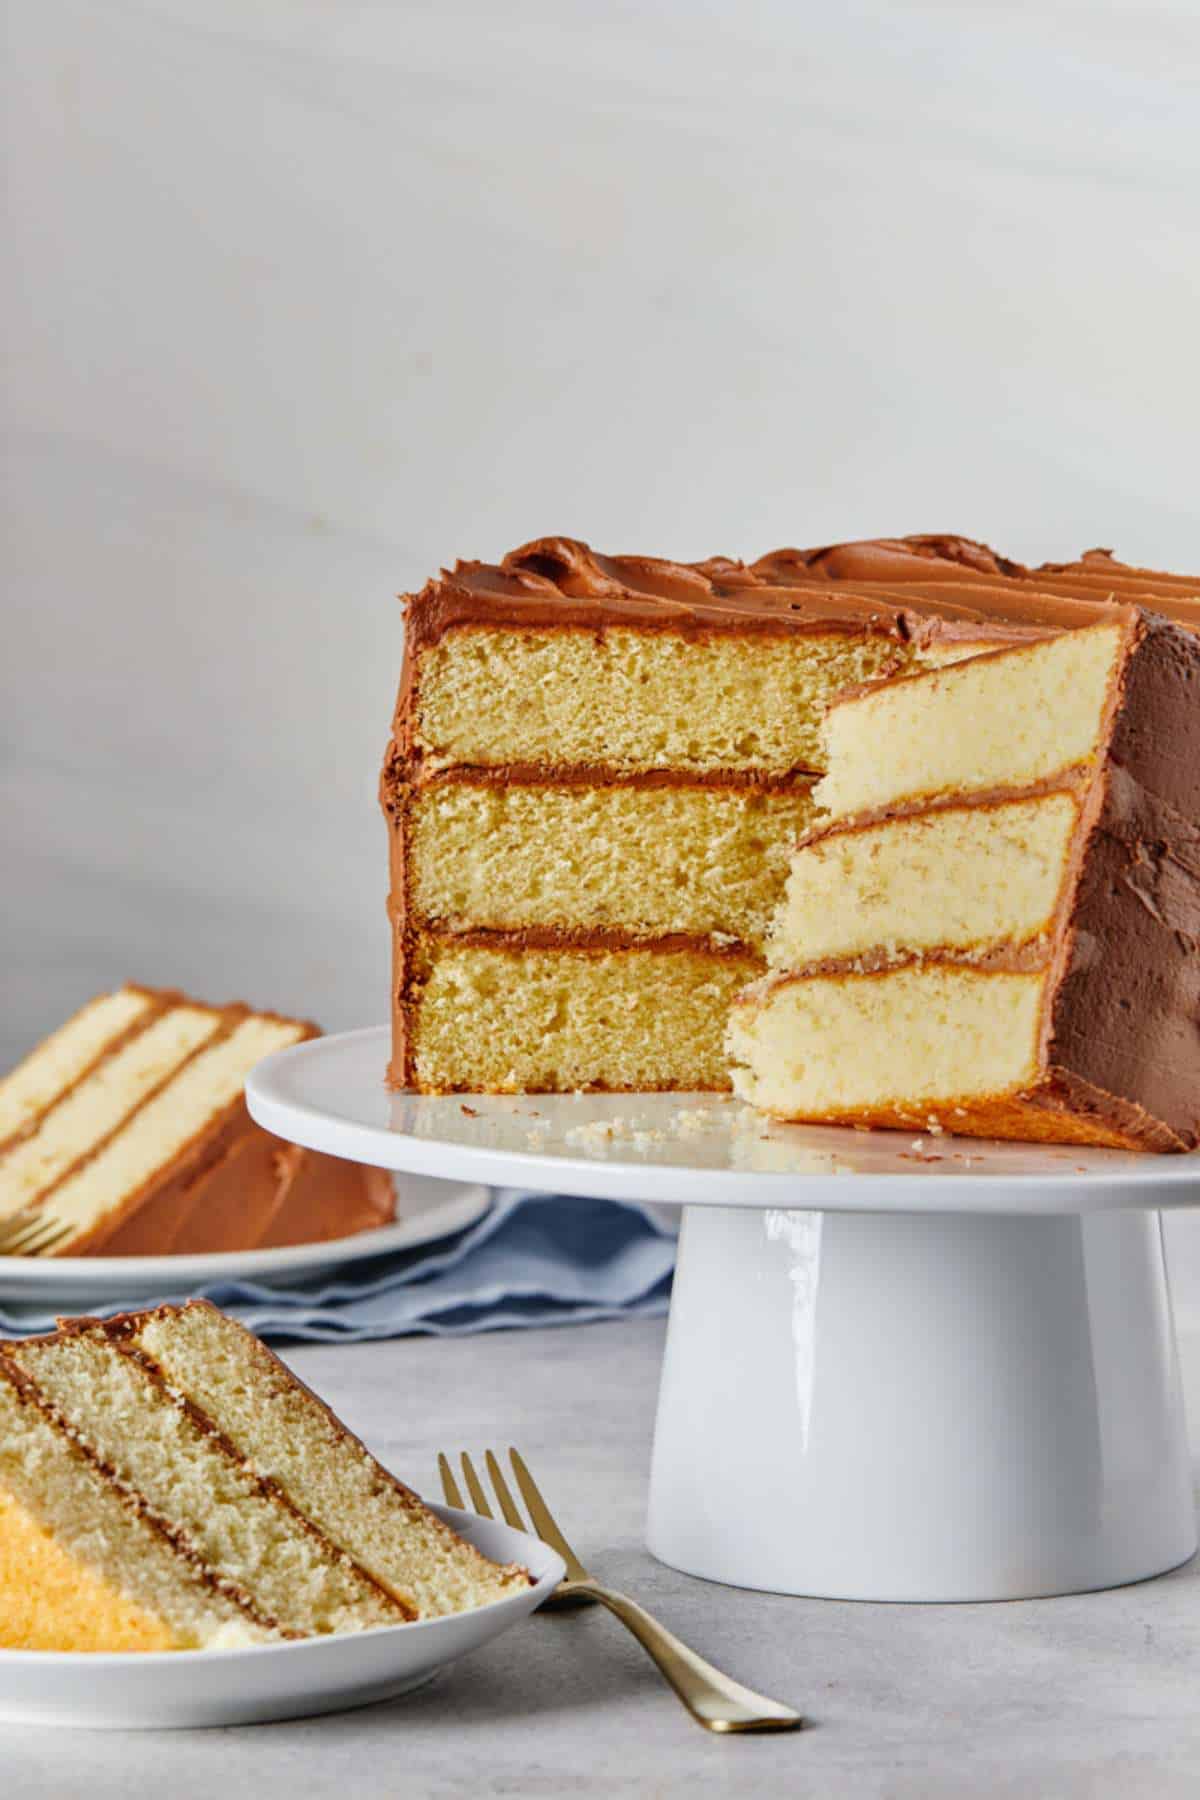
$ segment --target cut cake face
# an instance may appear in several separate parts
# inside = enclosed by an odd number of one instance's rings
[[[464,1611],[529,1587],[527,1570],[491,1563],[420,1502],[256,1338],[204,1301],[111,1319],[64,1321],[56,1334],[5,1345],[0,1359],[0,1647],[66,1650],[199,1649],[369,1629]]]
[[[729,1038],[738,1092],[776,1117],[899,1127],[1168,1150],[1194,1148],[1200,1121],[1200,643],[1157,616],[1114,606],[1110,622],[866,690],[832,707],[827,726],[829,773],[816,792],[831,820],[797,849],[769,957],[773,970],[735,1004]]]
[[[1055,628],[1034,609],[1016,619],[948,597],[915,614],[904,600],[825,591],[781,566],[600,556],[572,539],[540,539],[496,565],[461,564],[408,600],[404,673],[380,790],[391,842],[390,914],[394,941],[392,1084],[433,1090],[718,1089],[729,1086],[723,1040],[732,993],[762,969],[767,922],[781,894],[789,847],[811,823],[825,706],[843,688],[928,662],[946,662]]]

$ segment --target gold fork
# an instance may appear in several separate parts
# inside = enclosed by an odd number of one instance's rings
[[[29,1206],[0,1221],[0,1255],[39,1255],[52,1248],[68,1236],[72,1228],[70,1224],[36,1206]]]
[[[718,1733],[795,1729],[803,1724],[800,1714],[737,1683],[693,1652],[632,1599],[600,1584],[583,1566],[561,1533],[520,1453],[510,1447],[509,1459],[537,1535],[563,1557],[568,1573],[545,1605],[594,1601],[610,1610],[645,1648],[689,1712],[703,1727]],[[484,1458],[504,1522],[520,1532],[528,1530],[494,1454],[488,1449]],[[474,1511],[486,1518],[494,1517],[484,1489],[468,1453],[462,1452],[461,1466]],[[465,1503],[446,1456],[439,1452],[438,1467],[447,1504],[465,1510]]]

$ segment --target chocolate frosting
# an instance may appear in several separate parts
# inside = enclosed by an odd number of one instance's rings
[[[972,626],[1039,624],[1037,595],[1013,588],[1008,610],[1001,610],[990,596],[930,596],[928,603],[914,608],[905,593],[859,593],[858,585],[873,577],[863,569],[851,583],[813,577],[808,552],[785,550],[771,553],[752,564],[720,556],[690,564],[643,556],[604,556],[577,539],[541,538],[508,553],[498,565],[462,560],[407,599],[409,630],[416,650],[459,625],[594,628],[619,624],[684,633],[870,630],[908,640],[927,617]],[[929,581],[938,580],[938,564],[921,563]],[[951,564],[946,579],[962,571]]]
[[[1200,1139],[1200,704],[1200,644],[1177,628],[1142,615],[1135,646],[1122,672],[1110,737],[1093,804],[1094,821],[1085,848],[1065,934],[1063,971],[1048,1022],[1047,1058],[1052,1069],[1096,1092],[1135,1108],[1135,1129],[1126,1116],[1123,1129],[1150,1148],[1193,1148]],[[1165,1144],[1163,1126],[1175,1141]]]
[[[952,594],[1003,614],[1007,606],[1047,608],[1056,600],[1102,605],[1111,600],[1133,600],[1152,607],[1179,623],[1200,629],[1200,578],[1139,568],[1118,562],[1109,550],[1091,549],[1072,563],[1045,563],[1033,569],[1001,556],[982,543],[951,535],[929,535],[895,539],[868,540],[808,550],[782,550],[762,559],[754,567],[790,571],[794,579],[834,585],[849,584],[873,592],[913,596],[922,588],[929,599]],[[1087,623],[1082,615],[1072,619],[1069,610],[1060,617],[1063,625]]]

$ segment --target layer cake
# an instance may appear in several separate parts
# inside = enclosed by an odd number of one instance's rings
[[[1200,645],[1187,630],[1138,608],[1106,602],[1105,622],[862,690],[833,704],[826,720],[827,774],[816,792],[826,818],[797,848],[768,956],[772,971],[735,1003],[729,1037],[737,1092],[776,1117],[1176,1151],[1195,1147],[1200,1126]]]
[[[463,1611],[529,1586],[526,1570],[489,1562],[425,1507],[257,1339],[204,1301],[111,1319],[63,1321],[54,1335],[0,1347],[0,1648],[99,1651],[204,1649],[367,1629]]]
[[[234,1005],[213,1007],[175,992],[131,985],[93,999],[0,1082],[0,1222],[33,1207],[63,1230],[46,1255],[144,1255],[274,1247],[346,1236],[385,1223],[394,1215],[394,1193],[388,1175],[280,1142],[253,1123],[244,1106],[243,1083],[251,1068],[267,1054],[318,1034],[311,1023]]]
[[[812,783],[822,770],[820,724],[830,699],[848,686],[1060,629],[1063,605],[1015,589],[1002,606],[948,595],[913,605],[796,573],[788,551],[750,565],[719,558],[690,566],[647,557],[603,557],[573,539],[538,539],[496,564],[460,563],[408,599],[404,671],[380,789],[390,835],[394,960],[392,1085],[430,1090],[719,1089],[729,1085],[722,1043],[731,997],[764,967],[765,929],[781,893],[790,843],[812,822]],[[1065,603],[1069,624],[1092,619],[1096,605]]]

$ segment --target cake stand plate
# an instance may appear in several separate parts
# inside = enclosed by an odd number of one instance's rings
[[[1196,1518],[1160,1221],[1162,1209],[1200,1204],[1200,1159],[774,1124],[718,1095],[391,1096],[382,1085],[388,1034],[380,1029],[312,1040],[267,1059],[246,1084],[250,1112],[266,1129],[302,1145],[383,1167],[564,1193],[683,1204],[684,1212],[653,1452],[647,1543],[659,1559],[693,1574],[738,1585],[806,1595],[901,1601],[1012,1599],[1119,1585],[1169,1570],[1196,1552]]]

